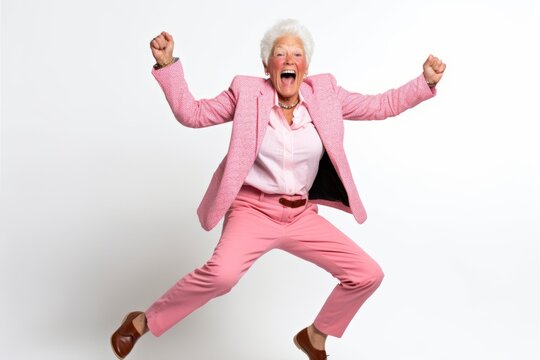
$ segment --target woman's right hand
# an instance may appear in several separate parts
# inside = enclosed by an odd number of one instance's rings
[[[173,57],[174,41],[172,35],[164,31],[162,33],[152,39],[150,43],[150,47],[157,64],[161,67],[167,66],[173,62]]]

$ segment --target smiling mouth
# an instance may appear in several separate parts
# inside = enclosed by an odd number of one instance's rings
[[[280,75],[281,79],[290,79],[295,80],[296,78],[296,72],[293,70],[283,70]]]

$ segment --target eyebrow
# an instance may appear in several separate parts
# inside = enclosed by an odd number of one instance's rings
[[[299,50],[303,52],[304,52],[304,49],[302,47],[298,47],[297,46],[290,48],[290,49],[294,51]],[[274,51],[281,50],[285,50],[286,46],[277,46],[272,50]]]

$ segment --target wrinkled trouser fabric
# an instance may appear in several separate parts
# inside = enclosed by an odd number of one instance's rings
[[[277,202],[281,196],[294,201],[302,197],[296,196],[269,195],[247,186],[243,186],[225,217],[221,237],[210,260],[201,267],[184,276],[150,307],[146,312],[148,328],[154,335],[159,336],[188,315],[212,299],[229,292],[242,276],[261,255],[273,249],[281,249],[315,264],[331,273],[340,282],[333,290],[315,319],[314,324],[323,333],[340,338],[360,307],[382,282],[383,274],[378,264],[355,243],[317,213],[317,205],[308,201],[304,206],[297,208],[286,207]]]

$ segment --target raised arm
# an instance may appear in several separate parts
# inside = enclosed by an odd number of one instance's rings
[[[343,117],[350,120],[380,120],[395,116],[415,106],[421,102],[435,96],[436,92],[435,85],[439,82],[446,67],[444,63],[435,57],[430,55],[423,66],[424,70],[423,74],[396,89],[392,89],[377,95],[366,95],[358,93],[350,92],[336,85],[336,90],[341,104]]]
[[[215,125],[223,123],[232,120],[236,104],[236,99],[231,89],[224,91],[213,99],[207,99],[195,100],[189,89],[184,77],[183,69],[180,61],[172,57],[174,46],[174,41],[172,36],[166,32],[163,32],[150,42],[152,53],[156,61],[152,73],[158,82],[163,91],[176,119],[182,124],[189,127],[197,128]]]

